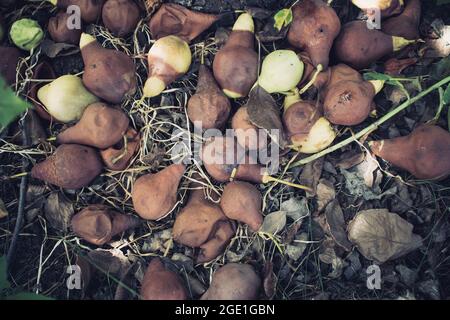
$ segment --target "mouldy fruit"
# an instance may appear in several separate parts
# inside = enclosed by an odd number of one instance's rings
[[[87,106],[98,101],[98,98],[91,93],[85,88],[81,79],[73,75],[66,75],[60,77],[48,84],[40,88],[37,93],[38,98],[45,107],[46,111],[53,117],[59,121],[64,122],[69,122],[79,120]]]
[[[40,44],[44,37],[44,33],[37,21],[30,19],[25,18],[15,21],[12,25],[10,31],[10,37],[13,43],[18,47],[23,50],[30,51],[35,48]]]
[[[250,150],[257,150],[264,149],[267,145],[267,137],[264,131],[257,128],[250,120],[247,107],[244,106],[239,108],[233,117],[231,125],[234,130],[234,134],[236,135],[237,141],[241,147]]]
[[[373,99],[378,92],[382,89],[384,82],[379,80],[365,81],[356,81],[349,80],[345,81],[340,81],[333,85],[328,87],[324,99],[324,117],[334,124],[350,126],[359,124],[365,120],[369,115],[372,109],[373,103]]]
[[[327,94],[327,89],[333,86],[333,85],[342,81],[354,81],[359,82],[363,81],[362,75],[356,70],[344,64],[339,64],[334,66],[333,66],[322,72],[318,75],[315,81],[314,86],[320,90],[321,90],[320,94],[322,98]]]
[[[302,153],[316,153],[326,148],[334,141],[336,134],[328,120],[323,117],[319,106],[310,101],[301,101],[298,95],[296,99],[285,105],[285,111],[283,115],[283,122],[291,143],[291,147]]]
[[[157,220],[167,215],[177,202],[177,196],[178,186],[185,171],[185,166],[182,164],[173,164],[159,172],[154,174],[147,174],[137,179],[133,185],[132,198],[135,211],[143,218],[149,220]]]
[[[333,42],[338,35],[341,27],[340,21],[334,9],[321,0],[303,0],[293,7],[293,20],[288,33],[287,38],[291,45],[307,52],[316,67],[320,65],[325,69],[328,67],[329,59],[329,55]]]
[[[90,147],[73,144],[60,145],[56,150],[55,153],[45,160],[35,165],[31,172],[33,178],[39,179],[62,188],[71,189],[77,189],[88,186],[102,171],[103,167],[100,157],[97,151]]]
[[[213,70],[215,78],[226,95],[231,98],[238,98],[247,96],[250,90],[256,81],[258,74],[258,56],[254,49],[254,23],[252,17],[247,13],[243,13],[239,17],[233,27],[233,29],[225,45],[216,55],[213,64]]]
[[[404,10],[401,14],[395,17],[392,17],[386,20],[381,23],[381,27],[382,31],[389,35],[402,37],[406,39],[411,40],[419,39],[420,35],[418,26],[419,27],[421,15],[421,0],[408,0],[408,1]]]
[[[136,217],[119,213],[111,209],[104,205],[90,205],[72,217],[71,222],[71,228],[76,235],[93,244],[100,246],[110,242],[113,237],[127,230],[136,227],[140,221]]]
[[[303,63],[295,52],[291,50],[277,50],[267,55],[262,64],[261,73],[258,79],[258,84],[269,93],[278,93],[287,92],[295,88],[299,83],[302,78],[304,67]]]
[[[129,125],[129,120],[126,114],[119,109],[110,107],[103,103],[95,103],[88,106],[84,112],[79,122],[75,125],[61,132],[57,137],[57,142],[61,144],[73,143],[87,145],[101,149],[105,149],[119,142],[125,134]]]
[[[76,5],[80,10],[81,18],[84,22],[89,23],[93,23],[97,21],[101,14],[102,8],[105,0],[47,0],[54,5],[61,9],[66,10],[69,6]]]
[[[369,29],[366,22],[362,21],[355,21],[345,24],[335,42],[334,50],[339,61],[349,65],[354,68],[359,69],[368,68],[371,64],[392,53],[400,50],[406,46],[414,42],[401,37],[392,36],[376,29]]]
[[[107,168],[114,171],[121,171],[126,169],[129,165],[133,157],[136,153],[139,148],[140,144],[140,134],[130,127],[125,134],[124,142],[119,141],[118,143],[104,150],[100,151],[101,156]]]
[[[450,175],[450,133],[447,131],[435,125],[421,125],[410,134],[406,136],[385,140],[371,142],[370,147],[373,153],[396,166],[402,169],[406,170],[419,179],[434,180],[444,179]]]
[[[206,292],[201,298],[201,300],[253,300],[257,299],[260,291],[262,281],[255,271],[253,267],[247,264],[235,263],[228,263],[216,271],[213,275],[210,286]]]
[[[71,15],[64,12],[60,12],[54,17],[50,17],[47,29],[53,41],[60,43],[67,43],[75,45],[79,43],[81,34],[81,29],[69,29],[67,22]]]
[[[189,43],[219,19],[219,16],[215,15],[207,14],[190,10],[178,4],[164,3],[156,13],[152,17],[149,23],[149,26],[151,34],[154,39],[159,39],[171,35],[177,36]]]
[[[194,248],[201,248],[197,258],[197,263],[202,263],[210,261],[220,255],[234,234],[234,229],[232,224],[224,214],[220,206],[207,199],[205,199],[203,189],[196,189],[191,192],[190,198],[186,206],[180,212],[176,218],[173,228],[173,236],[175,241],[184,245]]]
[[[140,292],[143,300],[187,300],[187,292],[182,282],[182,281],[176,273],[165,268],[165,267],[159,258],[153,258],[148,267],[143,280]]]
[[[220,203],[220,205],[223,211],[228,218],[242,222],[248,225],[252,231],[256,231],[261,227],[263,220],[261,211],[262,205],[262,197],[259,191],[250,183],[239,181],[232,181],[227,184],[224,189]]]
[[[133,32],[137,25],[139,21],[140,17],[140,13],[139,8],[133,0],[107,0],[103,7],[102,12],[102,19],[107,29],[111,31],[115,35],[119,37],[125,36]]]
[[[16,74],[17,74],[16,70],[19,59],[21,55],[20,51],[16,48],[12,47],[4,47],[0,46],[0,55],[2,58],[0,61],[0,75],[5,78],[6,82],[9,86],[13,85],[16,81]]]
[[[225,125],[230,113],[231,107],[230,101],[228,99],[222,92],[218,86],[209,68],[202,64],[199,69],[198,83],[196,92],[189,100],[187,110],[190,121],[194,123],[195,126],[200,125],[202,129],[214,129],[212,128],[222,129]]]
[[[136,90],[136,79],[135,66],[132,58],[122,52],[116,50],[103,48],[96,40],[95,38],[90,35],[84,33],[81,35],[80,46],[82,55],[85,66],[83,77],[83,82],[88,89],[97,96],[113,104],[119,104],[127,96],[133,95]]]
[[[149,97],[154,97],[160,95],[165,88],[179,77],[185,74],[189,69],[192,59],[191,52],[188,43],[176,36],[167,36],[156,41],[151,48],[148,55],[149,75],[144,87],[144,96]]]
[[[387,17],[401,13],[403,9],[404,5],[404,0],[352,0],[352,3],[368,13],[371,13],[375,8],[380,10],[381,17]]]

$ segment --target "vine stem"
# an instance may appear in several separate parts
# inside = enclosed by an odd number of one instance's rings
[[[360,131],[356,134],[326,149],[313,155],[292,163],[289,168],[292,168],[304,165],[322,157],[343,147],[357,140],[367,134],[375,130],[382,124],[410,106],[430,93],[440,88],[446,84],[450,82],[450,76],[438,82],[414,97],[406,101],[402,104],[395,108],[379,119],[367,127]]]

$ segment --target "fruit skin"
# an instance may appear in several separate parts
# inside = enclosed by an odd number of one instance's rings
[[[374,29],[369,29],[365,21],[352,21],[343,26],[341,32],[334,42],[334,51],[338,60],[356,69],[368,68],[373,63],[411,43],[405,39],[388,35],[381,31]]]
[[[213,73],[218,83],[226,95],[231,98],[238,98],[247,96],[257,79],[258,73],[258,56],[254,48],[254,31],[253,20],[248,13],[243,13],[238,19],[235,24],[226,44],[220,50],[216,55],[213,64]]]
[[[224,189],[220,203],[220,205],[224,213],[228,218],[242,222],[248,225],[252,231],[256,231],[261,227],[263,220],[261,212],[262,204],[262,197],[260,193],[256,188],[256,187],[249,183],[240,181],[232,181],[227,184]]]
[[[105,0],[48,0],[59,7],[58,8],[66,10],[69,6],[74,5],[78,6],[80,8],[81,18],[84,22],[89,23],[93,23],[97,21],[101,14],[102,8],[104,4]]]
[[[95,103],[88,106],[84,112],[79,122],[75,125],[61,132],[57,137],[57,142],[61,144],[73,143],[87,145],[101,149],[105,149],[119,142],[125,134],[129,125],[129,120],[126,114],[121,110],[110,107],[103,103]]]
[[[179,183],[186,169],[183,164],[172,164],[156,174],[147,174],[137,179],[133,186],[132,195],[133,205],[136,212],[143,218],[149,220],[157,220],[164,217],[175,205],[177,201],[177,193]]]
[[[293,12],[293,20],[288,33],[287,38],[291,45],[302,50],[306,51],[311,58],[313,64],[316,68],[320,64],[326,69],[329,63],[329,55],[333,42],[338,35],[341,28],[341,23],[335,11],[322,0],[303,0],[292,8]]]
[[[81,29],[69,29],[67,26],[67,20],[71,15],[64,12],[60,12],[55,16],[50,18],[48,24],[47,29],[53,41],[60,43],[78,44],[82,33]]]
[[[26,51],[30,51],[38,46],[44,37],[44,33],[37,21],[28,18],[24,18],[16,21],[12,24],[10,31],[10,37],[12,41],[15,45],[21,49]]]
[[[119,37],[123,37],[133,32],[137,25],[139,21],[140,17],[140,13],[139,8],[133,0],[107,0],[103,7],[102,12],[102,19],[107,29],[115,35]]]
[[[42,180],[62,188],[69,189],[77,189],[88,186],[103,170],[103,165],[97,151],[90,147],[73,144],[67,144],[59,146],[56,150],[55,153],[45,160],[37,164],[32,168],[31,177]]]
[[[188,297],[187,291],[178,275],[174,272],[167,269],[163,264],[159,258],[153,258],[150,263],[146,271],[142,284],[140,292],[142,300],[186,300]]]
[[[418,28],[420,23],[421,13],[421,0],[408,0],[405,7],[404,11],[400,15],[390,18],[386,20],[381,23],[381,27],[382,31],[389,35],[402,37],[409,40],[419,39],[420,37]]]
[[[259,150],[264,149],[267,145],[267,137],[263,134],[260,138],[260,133],[263,130],[259,130],[250,120],[247,107],[242,105],[237,111],[233,117],[231,125],[235,132],[236,137],[239,144],[242,148],[249,150]]]
[[[431,180],[440,180],[444,179],[450,175],[450,133],[447,131],[435,125],[422,125],[414,129],[410,135],[385,140],[370,142],[370,148],[374,154],[400,168],[409,172],[418,179]]]
[[[111,241],[113,237],[127,230],[136,227],[140,221],[136,217],[119,213],[104,205],[90,205],[81,211],[73,216],[71,220],[71,227],[76,235],[95,245],[101,246]]]
[[[168,36],[160,39],[155,42],[148,53],[149,75],[144,87],[144,95],[147,97],[154,97],[160,95],[167,85],[168,85],[184,74],[189,70],[192,60],[192,55],[188,43],[176,36]]]
[[[12,86],[16,81],[16,71],[17,65],[21,56],[21,52],[17,48],[11,47],[6,47],[0,46],[0,55],[2,58],[0,61],[0,74],[6,81],[7,85]]]
[[[219,19],[218,15],[207,14],[190,10],[180,5],[171,3],[164,3],[152,17],[149,23],[149,26],[151,34],[154,39],[159,39],[171,35],[177,36],[189,43]]]
[[[98,101],[99,99],[85,88],[82,81],[79,77],[72,75],[65,75],[56,79],[50,83],[40,88],[37,92],[37,96],[44,106],[46,111],[54,118],[59,121],[65,123],[78,120],[81,118],[84,111],[89,105]]]
[[[258,298],[260,287],[261,289],[261,279],[255,271],[253,267],[247,264],[237,263],[228,263],[216,271],[213,276],[210,286],[206,292],[201,298],[201,300],[254,300]]]
[[[92,36],[83,33],[81,36],[80,45],[82,55],[85,66],[83,77],[83,83],[92,93],[108,102],[115,104],[121,103],[124,98],[135,93],[137,84],[134,62],[131,57],[122,52],[115,50],[103,48]]]
[[[124,150],[124,145],[119,141],[118,145],[115,145],[108,148],[99,152],[106,166],[110,170],[117,171],[121,171],[126,169],[129,165],[133,157],[139,149],[140,145],[140,134],[133,129],[129,128],[126,133],[126,137],[127,141],[126,150]]]
[[[209,68],[202,64],[199,69],[198,84],[196,93],[189,99],[187,109],[189,118],[192,123],[201,122],[203,129],[214,129],[212,128],[222,129],[227,121],[231,110],[231,105],[229,100],[222,92],[218,86]]]

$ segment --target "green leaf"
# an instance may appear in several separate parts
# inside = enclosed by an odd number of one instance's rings
[[[10,286],[10,284],[7,279],[6,264],[6,257],[4,256],[0,256],[0,292],[5,289],[9,288]]]
[[[27,102],[18,97],[6,84],[5,80],[1,76],[0,78],[0,128],[4,128],[20,115],[22,113],[27,110],[30,106]]]
[[[364,79],[368,81],[371,80],[381,80],[385,81],[385,85],[390,85],[398,87],[404,92],[406,96],[410,99],[410,96],[408,92],[400,81],[388,75],[376,72],[368,72],[363,75]],[[418,80],[416,79],[407,79],[411,81],[413,82]]]
[[[53,300],[52,298],[42,295],[33,293],[25,292],[19,292],[19,293],[6,297],[6,300]]]
[[[444,104],[450,104],[450,84],[445,91],[443,97]]]
[[[277,12],[274,17],[275,22],[273,27],[279,31],[284,27],[286,27],[292,22],[293,18],[292,10],[290,8],[286,8]]]

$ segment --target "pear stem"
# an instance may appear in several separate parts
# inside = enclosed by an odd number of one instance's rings
[[[272,182],[280,183],[288,186],[307,191],[312,192],[313,190],[309,187],[298,184],[293,183],[286,181],[264,174],[262,178],[262,183],[265,184]]]
[[[295,162],[290,165],[289,168],[292,168],[304,165],[322,157],[343,147],[376,130],[379,126],[387,121],[402,111],[406,109],[430,93],[440,88],[446,84],[450,82],[450,76],[438,82],[414,97],[406,101],[367,127],[357,133],[346,139],[318,153]]]
[[[8,177],[8,179],[14,179],[23,177],[29,175],[29,172],[24,172],[14,175]]]
[[[313,85],[316,80],[318,75],[323,71],[323,67],[322,64],[319,64],[316,68],[316,69],[310,81],[301,89],[299,93],[300,95],[304,93]]]

